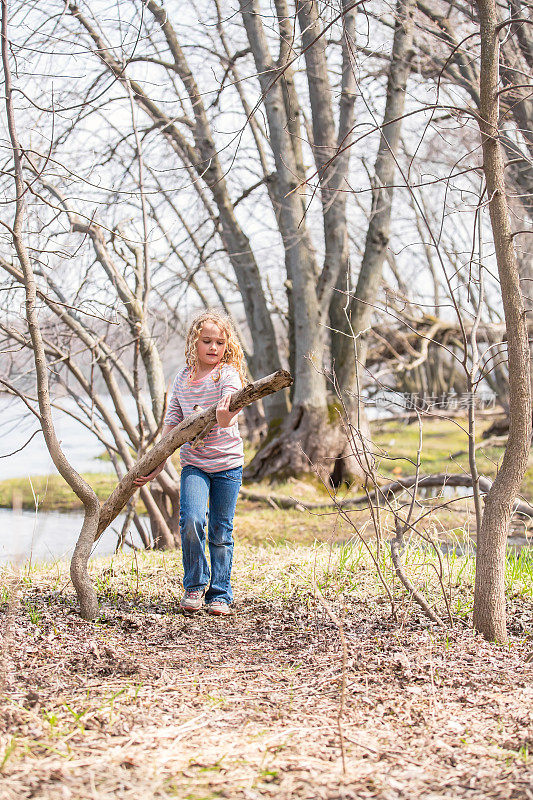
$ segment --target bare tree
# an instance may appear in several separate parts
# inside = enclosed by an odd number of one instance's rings
[[[88,425],[96,431],[94,416],[95,412],[110,435],[112,444],[101,433],[99,437],[115,464],[120,479],[123,467],[130,468],[134,462],[132,448],[140,456],[159,431],[164,410],[166,389],[160,357],[147,321],[145,301],[142,297],[142,283],[138,280],[132,292],[123,273],[109,251],[101,226],[92,221],[87,223],[74,213],[57,189],[44,181],[46,191],[54,196],[65,208],[73,232],[85,233],[93,245],[96,257],[109,279],[110,285],[116,287],[119,301],[123,308],[131,335],[131,346],[135,352],[139,349],[147,378],[151,406],[142,398],[134,354],[132,371],[115,350],[118,335],[111,325],[113,344],[108,344],[106,336],[90,325],[86,316],[69,305],[67,292],[53,280],[51,275],[41,271],[42,284],[36,291],[40,299],[55,318],[57,330],[49,330],[43,341],[45,354],[54,361],[56,378],[63,390],[78,402],[82,415],[84,409],[89,409]],[[141,496],[151,519],[154,547],[173,548],[179,497],[177,474],[170,463],[160,482],[173,512],[165,515],[165,501],[158,504],[152,491],[146,487],[141,488]],[[92,376],[87,374],[87,352],[100,374],[115,411],[115,418],[96,388]],[[0,258],[0,264],[16,284],[24,285],[24,274],[17,266],[6,259]],[[4,334],[23,346],[28,345],[19,329],[2,323]],[[134,399],[138,413],[137,425],[126,406],[124,386]],[[140,266],[140,253],[136,251],[135,265]],[[69,384],[68,375],[75,381],[76,390]],[[63,207],[57,209],[60,219]]]
[[[135,100],[162,133],[168,143],[185,165],[196,172],[199,179],[204,180],[210,191],[218,211],[221,236],[230,259],[241,291],[254,345],[254,351],[250,365],[254,375],[272,371],[280,367],[273,329],[261,284],[260,273],[247,237],[242,230],[235,214],[206,113],[201,92],[196,83],[165,9],[153,0],[143,0],[160,28],[172,59],[171,70],[181,81],[189,100],[193,118],[186,120],[186,124],[193,133],[193,145],[178,127],[150,97],[138,82],[130,80],[126,71],[126,65],[117,60],[93,24],[74,3],[69,3],[68,9],[93,41],[98,57],[126,89],[131,88]],[[287,409],[281,394],[272,399],[273,406],[268,413],[278,416]]]
[[[504,577],[505,553],[511,509],[525,472],[531,443],[531,371],[526,318],[506,196],[503,156],[499,130],[499,65],[500,53],[499,34],[500,26],[494,0],[476,0],[480,22],[481,48],[480,79],[480,110],[479,121],[484,159],[483,163],[507,333],[509,368],[509,436],[501,467],[486,500],[477,549],[474,613],[474,626],[488,639],[505,642],[507,638],[505,604],[505,582]]]
[[[495,388],[504,402],[510,385],[513,426],[507,456],[489,495],[480,531],[475,623],[489,637],[502,639],[503,557],[507,528],[526,455],[524,335],[517,280],[527,287],[529,263],[512,249],[530,225],[531,102],[525,77],[531,58],[530,8],[513,0],[509,13],[491,5],[496,33],[501,32],[501,84],[480,92],[478,14],[470,8],[431,1],[398,0],[396,7],[343,0],[337,8],[317,0],[243,0],[230,18],[220,0],[200,0],[185,9],[148,0],[124,5],[117,0],[116,21],[98,20],[89,4],[31,7],[32,36],[23,44],[32,93],[18,95],[17,118],[26,113],[33,146],[19,151],[16,218],[25,214],[27,245],[18,226],[18,249],[26,247],[26,268],[4,237],[0,331],[7,348],[38,352],[12,310],[23,286],[39,303],[40,357],[48,363],[48,425],[61,393],[76,400],[76,416],[106,448],[117,471],[120,498],[128,500],[132,476],[159,437],[174,332],[182,333],[188,311],[217,302],[234,318],[253,377],[288,363],[296,375],[292,395],[281,391],[265,401],[268,435],[249,468],[250,477],[281,476],[315,468],[326,482],[344,477],[351,457],[368,483],[378,481],[369,448],[358,454],[353,426],[342,427],[339,411],[349,416],[351,402],[391,389],[419,396],[410,416],[417,419],[428,395],[475,390],[483,381]],[[152,544],[166,548],[176,544],[178,497],[176,471],[170,465],[142,496],[152,522]],[[84,71],[73,93],[65,81],[49,106],[45,82],[55,76],[55,63],[43,65],[43,88],[31,82],[31,68],[53,48],[70,65],[80,62]],[[471,413],[470,448],[472,476],[456,476],[489,491],[484,475],[476,475],[474,421]],[[397,485],[421,487],[446,483],[447,475],[423,476],[416,473]],[[480,209],[485,202],[490,209],[499,275],[495,277],[488,225]],[[34,410],[39,401],[14,379],[10,385]],[[479,121],[481,125],[486,185],[480,192]],[[89,528],[76,580],[86,581]],[[485,36],[480,75],[491,60]],[[414,523],[399,513],[401,531]],[[506,206],[503,169],[511,189]],[[11,181],[10,167],[4,167],[0,180]],[[342,402],[334,393],[335,371]],[[506,323],[500,309],[500,284]]]
[[[251,471],[256,477],[268,473],[296,472],[309,468],[300,446],[312,460],[327,463],[343,451],[343,443],[337,418],[328,414],[328,395],[322,370],[328,335],[324,325],[333,288],[347,269],[347,244],[345,206],[346,180],[350,151],[347,145],[353,121],[354,82],[350,51],[354,33],[355,5],[345,1],[336,21],[342,25],[342,72],[337,126],[325,52],[325,40],[317,2],[303,3],[296,9],[302,30],[302,42],[309,65],[307,70],[314,141],[313,152],[320,176],[326,247],[323,267],[319,270],[316,250],[305,221],[305,203],[301,192],[293,191],[305,177],[302,143],[305,139],[301,99],[292,74],[294,21],[287,3],[276,3],[276,20],[279,30],[279,56],[273,59],[257,7],[243,7],[241,11],[250,48],[257,67],[267,119],[268,133],[266,140],[258,118],[242,90],[235,63],[242,54],[231,53],[217,3],[218,30],[225,75],[232,74],[248,122],[263,174],[259,183],[266,187],[283,245],[285,258],[290,348],[289,363],[293,364],[296,376],[291,415],[276,443],[276,458],[272,447],[254,463]],[[187,100],[179,99],[184,113],[171,119],[150,95],[150,88],[129,77],[130,66],[109,46],[91,18],[72,2],[67,8],[89,38],[99,59],[125,89],[130,85],[133,97],[188,171],[195,173],[194,184],[214,224],[235,274],[246,314],[253,347],[248,356],[252,375],[278,366],[281,359],[265,291],[249,238],[245,235],[234,210],[238,201],[232,199],[203,93],[184,52],[170,14],[153,0],[143,3],[157,27],[152,33],[169,55],[169,62],[153,55],[135,56],[135,62],[156,63],[167,72],[170,81],[180,80]],[[268,418],[276,429],[287,411],[280,396],[267,409]],[[330,160],[341,146],[345,151],[336,164]]]
[[[329,83],[317,6],[314,2],[304,2],[297,7],[305,45],[305,37],[312,37],[307,47],[307,70],[314,126],[314,149],[322,177],[322,201],[327,245],[324,269],[319,271],[297,188],[303,170],[298,162],[300,134],[291,118],[291,98],[287,92],[285,102],[281,82],[276,79],[279,66],[275,64],[269,51],[258,2],[241,1],[240,8],[249,43],[255,62],[269,129],[269,141],[276,168],[276,211],[284,246],[287,275],[292,300],[290,305],[291,329],[294,343],[295,383],[291,416],[281,432],[264,447],[247,470],[248,475],[258,477],[271,472],[280,475],[304,470],[308,459],[331,472],[332,465],[344,449],[342,430],[328,419],[326,381],[322,368],[326,334],[322,323],[339,271],[346,268],[346,228],[343,203],[339,203],[338,191],[346,173],[346,166],[332,167],[333,176],[327,174],[327,165],[337,149]],[[339,218],[340,226],[334,220]]]
[[[11,233],[14,247],[23,272],[23,280],[26,297],[26,317],[34,355],[40,420],[46,444],[56,468],[85,506],[83,526],[71,562],[71,577],[80,594],[83,616],[90,618],[96,616],[98,607],[94,590],[87,576],[86,566],[98,522],[100,506],[96,493],[67,460],[57,439],[51,412],[46,356],[38,320],[36,306],[37,294],[34,274],[23,235],[25,212],[26,187],[24,182],[22,164],[22,151],[18,138],[12,102],[13,89],[9,59],[8,18],[8,0],[2,0],[1,32],[2,61],[4,74],[6,113],[14,165],[14,181],[16,196],[16,209]]]
[[[121,184],[139,162],[136,132],[125,128],[123,115],[105,116],[105,103],[138,105],[137,139],[143,150],[145,219],[149,214],[173,258],[168,267],[181,284],[179,299],[193,296],[203,305],[212,297],[243,320],[242,336],[252,376],[288,363],[296,375],[291,408],[281,395],[267,404],[268,436],[248,470],[249,477],[276,476],[308,470],[310,461],[321,464],[325,472],[342,474],[346,446],[328,377],[333,365],[347,398],[369,386],[367,375],[358,388],[354,381],[355,360],[346,336],[345,291],[358,272],[357,298],[350,303],[353,323],[366,329],[383,297],[382,280],[405,281],[406,257],[397,258],[391,245],[413,248],[413,235],[399,233],[398,218],[406,218],[403,203],[396,219],[390,217],[394,182],[402,184],[421,143],[401,151],[400,128],[409,140],[416,136],[416,114],[426,109],[421,78],[411,80],[412,109],[403,111],[410,65],[434,77],[452,43],[442,41],[431,51],[425,13],[401,2],[392,15],[344,0],[337,11],[316,0],[295,3],[278,0],[271,9],[258,0],[240,5],[240,15],[226,19],[218,0],[203,0],[196,26],[192,6],[178,26],[173,4],[164,7],[155,0],[147,0],[127,7],[130,30],[138,30],[136,38],[123,35],[123,25],[98,24],[89,6],[73,3],[56,20],[48,16],[65,45],[82,42],[97,67],[86,80],[84,110],[58,133],[55,141],[77,143],[81,114],[99,119],[112,140],[101,146],[102,161],[122,176],[112,197],[119,205]],[[355,22],[358,13],[369,37],[381,32],[384,51],[362,46]],[[425,224],[415,203],[405,230]],[[155,377],[144,334],[139,356]],[[366,149],[377,151],[374,169],[366,176]],[[155,271],[165,269],[163,253],[151,253]],[[66,175],[60,190],[68,201],[72,177]],[[425,198],[437,215],[436,193],[428,191]],[[455,64],[448,81],[466,81]],[[460,86],[461,97],[467,97],[471,82]],[[454,243],[444,260],[457,259]],[[168,297],[161,291],[157,295],[172,312]],[[427,248],[423,270],[432,271]],[[82,205],[76,215],[93,218]]]
[[[338,348],[338,361],[336,368],[341,392],[353,392],[356,366],[350,334],[355,335],[357,342],[357,361],[364,366],[365,362],[365,337],[361,335],[369,325],[377,297],[389,243],[394,181],[399,153],[401,129],[404,112],[407,85],[413,54],[414,12],[415,0],[398,0],[396,11],[395,32],[389,68],[385,109],[380,131],[380,140],[373,178],[372,203],[363,256],[356,287],[340,329],[344,335]],[[339,297],[335,302],[346,304],[345,298]]]
[[[84,521],[71,561],[70,574],[78,596],[81,615],[86,619],[94,619],[98,613],[98,600],[88,574],[87,566],[93,544],[96,538],[118,514],[135,492],[134,478],[149,473],[186,441],[196,440],[206,435],[216,422],[216,405],[186,420],[136,463],[132,463],[129,470],[102,508],[95,492],[85,479],[74,469],[62,450],[55,431],[51,408],[46,347],[43,340],[36,307],[38,293],[35,276],[24,237],[25,206],[28,189],[23,172],[23,152],[18,139],[13,106],[13,89],[9,59],[8,20],[8,1],[2,0],[1,11],[1,45],[6,97],[6,115],[14,161],[15,211],[13,227],[9,229],[22,273],[19,277],[16,268],[8,263],[3,264],[11,274],[15,273],[24,286],[26,298],[26,317],[34,360],[40,421],[47,447],[56,468],[84,505]],[[234,395],[230,407],[234,410],[288,386],[292,381],[289,373],[279,372],[254,385],[250,385]],[[85,230],[93,240],[98,259],[111,274],[115,281],[121,281],[121,274],[112,270],[99,229]],[[147,373],[154,367],[154,351],[147,342],[143,355],[148,361]],[[138,297],[130,295],[127,284],[121,284],[120,291],[126,294],[127,303],[133,307]],[[142,329],[142,313],[137,309],[136,328]],[[139,282],[146,291],[147,276],[142,281],[139,275]],[[156,360],[154,370],[160,369]]]

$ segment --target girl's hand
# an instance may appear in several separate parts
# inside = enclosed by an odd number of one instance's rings
[[[140,476],[134,479],[134,485],[141,487],[142,486],[154,479],[161,473],[165,466],[166,460],[156,468],[153,472],[146,476]]]
[[[218,424],[221,428],[225,428],[231,426],[232,422],[239,412],[240,411],[232,412],[229,411],[230,395],[225,395],[217,404],[216,416]]]

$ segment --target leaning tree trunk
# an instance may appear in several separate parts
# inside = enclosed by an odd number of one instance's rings
[[[481,43],[480,92],[480,112],[478,120],[482,139],[483,164],[507,333],[509,372],[509,436],[501,466],[486,500],[477,549],[474,607],[474,627],[488,639],[505,642],[507,638],[505,600],[505,551],[512,506],[526,470],[531,440],[531,400],[530,359],[526,319],[507,203],[504,173],[504,163],[498,127],[499,49],[498,19],[495,0],[476,0],[480,21]]]
[[[2,0],[2,40],[1,44],[5,86],[5,99],[9,136],[13,152],[16,206],[12,235],[13,244],[22,269],[26,300],[26,316],[34,358],[40,419],[43,433],[48,450],[56,468],[82,502],[84,507],[84,520],[81,534],[74,552],[71,565],[71,576],[79,597],[82,617],[89,619],[95,617],[98,609],[96,594],[87,576],[86,565],[97,528],[100,506],[96,493],[67,460],[57,439],[51,411],[47,361],[37,313],[37,291],[35,278],[23,234],[23,223],[26,215],[25,200],[26,189],[23,176],[22,152],[17,133],[12,99],[13,91],[9,59],[8,22],[8,0]]]

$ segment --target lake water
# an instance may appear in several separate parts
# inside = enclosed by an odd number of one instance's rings
[[[21,565],[28,562],[52,562],[58,560],[70,559],[81,528],[83,517],[81,513],[34,512],[30,511],[13,511],[9,509],[0,509],[0,563],[8,563]],[[109,555],[114,552],[117,540],[117,532],[121,531],[124,515],[120,515],[108,530],[100,537],[93,550],[93,557]],[[128,537],[136,546],[142,546],[136,531],[133,526]]]
[[[31,557],[32,561],[39,562],[70,558],[82,524],[83,517],[81,513],[64,513],[0,510],[0,563],[23,563]],[[30,476],[52,474],[56,471],[43,440],[42,432],[37,433],[27,446],[22,447],[39,427],[35,417],[27,412],[19,401],[0,395],[0,480],[11,478],[27,478],[29,483]],[[98,458],[104,450],[103,446],[87,429],[67,414],[54,409],[53,413],[57,434],[66,456],[79,472],[115,472],[111,464]],[[110,528],[102,536],[95,547],[94,555],[106,555],[114,552],[117,536]],[[68,411],[77,412],[76,404],[69,398],[64,398],[60,401]],[[121,530],[123,516],[117,519],[113,525],[114,529]]]
[[[37,419],[24,408],[21,402],[0,395],[0,481],[8,478],[55,473],[55,469],[44,442],[42,432],[37,433],[27,446],[22,447],[39,427]],[[54,422],[59,440],[67,458],[79,472],[114,472],[111,462],[98,459],[104,450],[102,443],[77,421],[66,414],[54,409],[53,414]],[[60,401],[68,411],[75,413],[78,409],[71,398],[65,398]]]

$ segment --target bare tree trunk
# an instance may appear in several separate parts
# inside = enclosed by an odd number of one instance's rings
[[[498,17],[495,0],[476,0],[479,15],[481,36],[480,107],[479,125],[481,134],[487,192],[507,332],[509,371],[509,437],[500,469],[486,500],[477,550],[474,607],[474,627],[488,639],[505,642],[507,638],[505,602],[505,553],[511,510],[526,469],[531,440],[531,381],[527,326],[506,196],[503,158],[498,127],[499,51]]]
[[[146,93],[140,84],[126,77],[123,66],[106,46],[97,29],[73,2],[68,3],[68,10],[87,32],[95,45],[98,57],[122,85],[131,87],[135,101],[160,129],[163,135],[183,163],[197,173],[198,178],[208,186],[218,210],[221,237],[238,282],[254,347],[250,366],[253,375],[262,374],[279,368],[280,360],[273,326],[262,285],[260,273],[248,238],[239,225],[230,196],[224,171],[219,159],[203,101],[203,96],[190,69],[166,9],[153,0],[142,0],[160,27],[173,60],[172,69],[182,82],[192,107],[194,118],[190,123],[195,144],[191,144],[188,134],[184,135],[177,125]],[[264,403],[268,418],[282,417],[287,411],[287,398],[282,393]]]
[[[35,366],[39,409],[42,429],[48,450],[56,468],[84,505],[84,521],[71,562],[71,577],[77,593],[82,617],[89,619],[94,618],[98,611],[97,596],[88,576],[87,564],[99,520],[100,505],[96,493],[71,465],[63,453],[55,432],[50,402],[47,361],[36,309],[37,292],[34,273],[23,237],[23,224],[25,217],[25,189],[22,164],[22,152],[18,139],[12,102],[13,90],[9,61],[8,24],[8,0],[2,0],[2,60],[4,73],[6,108],[9,133],[12,148],[15,174],[16,210],[12,233],[13,243],[22,269],[26,298],[26,317],[31,340]]]
[[[356,84],[353,56],[355,41],[355,22],[357,10],[351,0],[342,0],[342,73],[337,132],[335,128],[333,98],[326,52],[327,43],[318,3],[314,0],[298,0],[296,7],[300,27],[311,109],[313,153],[321,195],[325,251],[322,269],[317,282],[317,291],[322,322],[326,321],[329,312],[330,359],[334,364],[339,337],[335,333],[336,324],[342,329],[345,322],[343,309],[334,287],[346,290],[349,273],[349,255],[346,204],[349,188],[348,175],[350,163]],[[360,471],[353,457],[347,436],[335,436],[335,423],[342,421],[332,402],[329,422],[330,433],[329,470],[332,481],[337,485],[344,480],[360,477]],[[338,312],[343,321],[334,315]]]
[[[361,334],[369,325],[380,283],[389,240],[394,178],[396,170],[396,161],[399,149],[402,118],[404,111],[406,90],[413,50],[413,13],[416,0],[398,0],[396,7],[396,23],[389,71],[385,109],[378,152],[376,160],[371,215],[366,237],[365,248],[354,297],[351,301],[348,312],[352,327],[345,322],[342,329],[343,334],[336,349],[338,360],[335,366],[342,395],[346,393],[347,403],[354,388],[356,369],[353,342],[349,335],[352,331],[355,336]],[[366,354],[365,338],[361,336],[357,341],[357,360],[364,365]],[[340,297],[337,302],[344,304],[344,298]]]
[[[301,200],[297,191],[298,166],[295,157],[281,84],[277,75],[278,69],[271,57],[262,21],[258,0],[240,0],[241,14],[256,66],[269,128],[269,140],[276,167],[277,218],[284,246],[287,275],[294,301],[290,308],[295,345],[294,362],[295,379],[292,410],[279,435],[261,449],[246,471],[247,477],[257,478],[272,474],[280,476],[309,470],[311,462],[331,473],[332,466],[327,463],[335,458],[339,447],[340,425],[338,420],[328,420],[326,381],[323,372],[323,359],[325,340],[316,288],[318,271],[315,254],[303,212]]]
[[[346,216],[346,199],[349,186],[347,180],[351,152],[350,143],[353,124],[355,96],[355,78],[350,49],[355,41],[355,10],[350,0],[343,0],[342,77],[338,134],[335,129],[332,92],[326,55],[326,40],[316,0],[298,0],[296,6],[301,32],[311,110],[313,135],[313,152],[321,194],[325,251],[324,262],[317,286],[317,292],[321,307],[321,314],[326,314],[335,284],[340,276],[344,281],[348,266],[348,242]]]

